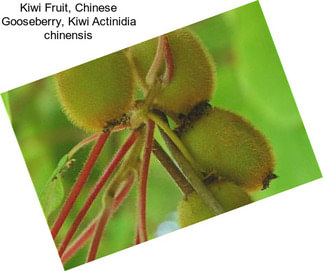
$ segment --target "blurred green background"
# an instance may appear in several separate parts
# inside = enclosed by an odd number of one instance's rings
[[[189,26],[200,38],[211,54],[216,64],[217,72],[217,90],[210,104],[228,109],[245,117],[267,136],[273,147],[276,156],[277,166],[275,171],[280,177],[272,182],[270,188],[252,195],[254,199],[258,200],[305,183],[321,177],[321,173],[317,163],[271,37],[258,2],[250,4]],[[62,111],[55,94],[56,86],[52,76],[2,94],[7,110],[37,193],[41,190],[62,156],[87,135],[69,122]],[[149,179],[148,196],[148,229],[150,239],[179,228],[176,221],[176,207],[181,195],[174,183],[156,159],[152,157]],[[134,240],[136,197],[134,189],[121,208],[114,216],[106,230],[98,254],[98,258],[133,245]],[[112,135],[78,201],[72,210],[58,237],[58,244],[64,235],[84,201],[88,192],[128,133],[126,131]],[[75,165],[65,173],[63,180],[65,194],[69,191],[90,150],[90,145],[77,153]],[[99,211],[102,202],[98,198],[81,225],[81,230],[89,224]],[[76,266],[84,262],[88,246],[86,246],[70,261],[65,265],[66,269]],[[50,226],[57,215],[57,211],[47,218]],[[157,131],[156,136],[161,139]]]

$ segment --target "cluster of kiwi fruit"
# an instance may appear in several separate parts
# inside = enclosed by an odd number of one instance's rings
[[[209,54],[197,37],[190,31],[186,29],[181,29],[167,34],[174,62],[174,74],[171,81],[155,98],[153,107],[165,113],[179,123],[175,131],[195,160],[202,172],[206,176],[216,176],[212,182],[207,184],[216,199],[223,207],[225,212],[252,202],[249,193],[268,187],[270,180],[274,178],[274,157],[270,146],[263,134],[252,126],[247,120],[232,112],[216,107],[211,107],[207,102],[212,98],[216,83],[216,73],[214,64]],[[129,114],[135,107],[136,86],[140,86],[144,93],[148,88],[145,79],[147,74],[154,59],[158,43],[158,37],[124,50],[62,72],[56,75],[58,86],[58,95],[64,110],[73,123],[89,132],[100,132],[111,123],[118,123],[124,114]],[[183,227],[216,215],[205,204],[196,192],[192,192],[181,201],[178,208],[179,224]],[[165,70],[165,63],[157,70],[157,76],[161,77]]]
[[[129,113],[134,107],[136,85],[144,85],[146,75],[153,61],[157,49],[158,37],[129,48],[61,72],[55,75],[58,87],[58,96],[64,110],[71,121],[77,126],[89,132],[101,132],[109,122],[114,122],[122,117],[123,113]],[[214,87],[214,66],[207,53],[198,39],[192,32],[186,29],[181,29],[167,34],[174,61],[175,70],[174,75],[170,83],[155,99],[154,107],[170,115],[184,114],[188,112],[198,104],[211,98]],[[159,76],[166,67],[162,66],[158,72]],[[148,89],[143,86],[143,90]]]

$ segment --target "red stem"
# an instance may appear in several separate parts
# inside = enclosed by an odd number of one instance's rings
[[[135,243],[135,245],[142,243],[140,241],[139,231],[137,226],[136,232]]]
[[[84,246],[85,244],[93,234],[96,228],[96,227],[98,220],[99,219],[95,219],[80,235],[66,251],[62,256],[61,259],[62,263],[64,264],[73,256],[78,252],[80,248]]]
[[[113,204],[113,210],[115,211],[119,208],[121,204],[128,194],[134,182],[135,175],[133,174],[132,174],[129,179],[127,183],[117,195],[115,196]]]
[[[167,36],[160,36],[158,39],[158,43],[155,56],[150,68],[147,73],[146,78],[146,82],[149,86],[153,84],[155,81],[157,74],[158,70],[160,67],[162,63],[163,59],[164,43],[164,38]]]
[[[175,67],[174,64],[173,56],[169,43],[168,38],[165,34],[164,43],[164,57],[166,65],[166,68],[163,80],[165,85],[168,85],[171,81],[173,77]]]
[[[113,128],[112,127],[112,132],[116,132],[126,129],[124,128],[128,128],[130,126],[128,124],[116,126]]]
[[[92,135],[78,143],[73,149],[77,149],[77,150],[81,147],[92,141],[98,137],[100,135],[98,134],[94,134]]]
[[[139,189],[138,220],[138,225],[139,241],[140,243],[148,240],[147,234],[146,221],[146,194],[148,177],[150,158],[152,150],[154,130],[155,125],[153,121],[149,120],[148,123],[147,135],[145,145],[144,156],[141,171],[139,183]]]
[[[76,182],[66,200],[62,209],[51,230],[52,237],[55,239],[61,228],[65,220],[73,206],[80,193],[92,170],[92,169],[110,134],[110,132],[108,132],[100,135],[88,158]]]
[[[59,249],[59,255],[62,256],[81,222],[94,201],[113,172],[125,155],[135,142],[139,135],[138,132],[134,131],[123,145],[116,154],[111,162],[91,192],[85,203],[75,219],[73,223],[63,241]]]
[[[73,255],[74,255],[78,252],[80,248],[84,246],[87,241],[88,241],[95,231],[97,226],[98,220],[101,218],[98,218],[93,221],[67,249],[62,256],[61,260],[64,265]],[[115,212],[119,207],[123,201],[127,196],[133,184],[134,180],[134,178],[130,178],[129,182],[126,185],[114,199],[113,206],[113,212]]]
[[[90,249],[88,256],[87,261],[88,262],[95,260],[95,259],[98,249],[104,230],[106,225],[112,214],[113,210],[113,209],[110,205],[110,207],[105,209],[99,219],[99,222],[97,223],[93,239],[91,244]]]
[[[128,182],[125,187],[121,190],[119,194],[114,197],[112,204],[112,206],[107,206],[107,207],[103,212],[100,217],[95,232],[94,237],[92,241],[87,261],[88,262],[95,260],[95,259],[104,230],[107,224],[113,213],[120,205],[127,195],[134,181],[134,175],[133,173],[130,177]]]

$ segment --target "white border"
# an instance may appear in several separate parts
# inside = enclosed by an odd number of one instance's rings
[[[75,270],[176,270],[322,270],[323,266],[321,253],[323,244],[322,229],[323,184],[321,180],[307,184],[234,211],[187,228],[81,266],[74,269]],[[0,270],[63,270],[32,185],[28,173],[2,104],[0,102],[0,185],[1,222],[0,227]],[[323,45],[321,35],[322,21],[320,0],[295,1],[289,0],[282,1],[262,0],[261,4],[268,24],[295,97],[313,147],[322,169],[323,161],[322,97],[322,81]],[[38,66],[36,60],[34,67],[29,67],[34,73],[22,74],[23,69],[11,67],[8,59],[3,60],[5,53],[9,55],[16,54],[27,61],[29,57],[18,52],[18,48],[1,44],[1,68],[0,72],[2,88],[17,86],[100,55],[103,51],[108,52],[130,45],[145,39],[213,15],[210,7],[228,7],[228,4],[240,1],[193,1],[198,6],[195,13],[186,12],[185,5],[182,1],[162,1],[173,4],[173,10],[169,12],[170,22],[178,15],[177,23],[161,26],[162,22],[156,11],[152,11],[150,15],[141,14],[150,17],[150,25],[154,18],[159,31],[148,25],[139,30],[139,34],[119,33],[120,38],[109,44],[108,49],[98,50],[79,59],[72,56],[64,63],[47,64],[45,68]],[[11,4],[7,1],[0,4],[0,10],[9,9]],[[145,10],[156,10],[154,1]],[[58,51],[52,50],[52,57],[59,58]],[[35,35],[29,43],[34,44]],[[126,41],[120,37],[130,37]]]
[[[1,40],[0,61],[1,59],[0,72],[1,77],[0,84],[0,91],[8,90],[45,77],[63,70],[130,46],[153,37],[169,32],[242,5],[253,1],[249,0],[213,0],[185,1],[164,0],[159,2],[148,0],[133,1],[129,0],[111,0],[105,4],[116,3],[120,11],[117,15],[122,17],[127,16],[137,18],[137,28],[120,28],[116,27],[106,28],[92,28],[86,30],[93,31],[94,40],[64,41],[49,41],[44,39],[43,34],[47,28],[7,28],[0,25]],[[0,1],[0,19],[4,16],[19,17],[27,17],[27,15],[18,13],[19,3],[24,0],[12,0],[8,1]],[[28,13],[29,17],[39,16],[48,17],[47,13]],[[103,4],[101,0],[85,0],[80,2],[85,3],[89,2]],[[65,1],[57,0],[51,0],[50,2],[59,4]],[[69,30],[76,32],[85,28],[75,28]],[[38,0],[27,1],[28,2],[40,3]],[[81,17],[80,13],[71,15]],[[66,27],[59,31],[68,31]],[[75,2],[69,1],[70,6]],[[67,16],[58,14],[58,16]]]

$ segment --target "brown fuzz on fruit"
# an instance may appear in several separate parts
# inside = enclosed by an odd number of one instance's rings
[[[71,121],[77,126],[89,132],[100,132],[112,124],[122,120],[125,113],[132,109],[134,98],[134,79],[129,60],[123,51],[119,51],[84,64],[59,73],[55,76],[57,81],[59,99],[65,112]]]
[[[217,215],[219,215],[219,213],[214,214],[214,213],[204,202],[198,195],[196,192],[193,192],[188,195],[182,200],[180,202],[178,206],[178,221],[181,228],[199,222]],[[212,192],[216,200],[220,203],[224,210],[226,212],[250,203],[252,202],[250,196],[242,189],[233,182],[225,181],[211,183],[208,187]]]
[[[130,123],[130,119],[129,115],[128,115],[124,113],[121,117],[117,119],[113,119],[113,120],[107,122],[105,128],[104,126],[103,132],[107,132],[111,130],[113,128],[117,126],[124,125],[129,125]]]
[[[168,39],[174,62],[174,73],[171,81],[161,92],[156,98],[154,107],[170,115],[185,114],[192,110],[196,105],[211,98],[215,88],[215,69],[213,61],[204,47],[197,37],[190,31],[186,29],[181,29],[167,34]],[[158,38],[155,38],[129,48],[128,52],[133,65],[137,72],[137,79],[140,85],[142,85],[144,90],[148,89],[145,80],[147,74],[154,59],[158,42]],[[165,62],[159,70],[157,75],[160,79],[165,71]]]
[[[195,159],[204,172],[208,174],[212,172],[219,176],[232,180],[248,192],[258,191],[269,186],[269,182],[277,175],[273,175],[274,167],[274,156],[271,148],[267,140],[263,134],[252,126],[251,124],[240,116],[231,112],[216,107],[190,124],[190,127],[179,128],[181,140]]]
[[[211,110],[212,112],[212,107],[207,101],[203,101],[195,106],[188,114],[178,114],[177,118],[176,118],[179,125],[174,131],[175,131],[175,133],[179,135],[187,129],[192,126],[195,121],[196,121],[202,116],[209,113]]]

